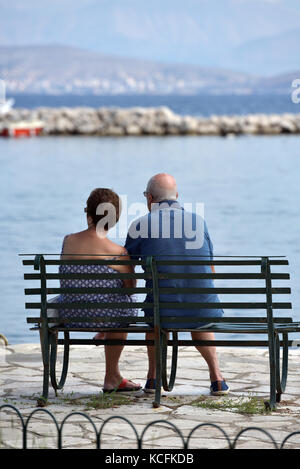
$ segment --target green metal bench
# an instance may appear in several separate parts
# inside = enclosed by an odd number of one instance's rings
[[[105,345],[121,344],[128,345],[155,345],[157,373],[155,398],[152,406],[159,407],[161,397],[161,386],[166,391],[171,391],[175,382],[178,351],[179,346],[201,345],[214,346],[239,346],[268,347],[269,353],[270,383],[270,397],[267,405],[273,410],[285,389],[288,370],[288,347],[298,343],[289,339],[289,333],[300,332],[300,325],[290,317],[274,314],[278,310],[284,312],[292,307],[290,302],[277,302],[272,299],[274,295],[287,295],[291,293],[290,288],[279,282],[289,280],[289,274],[285,272],[274,272],[272,269],[288,265],[287,259],[268,257],[232,257],[208,259],[202,258],[198,260],[193,259],[177,260],[173,257],[166,261],[150,256],[142,260],[92,260],[63,260],[40,254],[33,258],[23,260],[23,265],[32,267],[36,272],[25,273],[24,280],[39,281],[39,288],[25,288],[25,294],[37,296],[39,301],[26,303],[26,308],[40,311],[39,317],[28,317],[27,322],[38,326],[31,328],[40,330],[42,355],[44,368],[42,402],[48,399],[49,377],[55,393],[63,387],[67,376],[70,345],[78,344]],[[49,295],[76,293],[114,293],[141,294],[152,293],[153,302],[149,303],[142,301],[134,303],[93,303],[88,308],[141,308],[154,311],[154,319],[146,314],[136,317],[113,317],[119,323],[130,323],[129,327],[96,329],[68,328],[63,323],[90,322],[96,323],[97,320],[85,317],[63,320],[47,316],[47,312],[51,309],[82,308],[86,303],[54,303],[49,300]],[[232,339],[210,341],[180,340],[177,333],[196,330],[191,328],[182,329],[176,328],[176,323],[182,322],[182,318],[168,316],[168,322],[175,325],[167,330],[161,327],[160,307],[176,309],[223,308],[225,315],[220,318],[205,318],[185,317],[184,322],[214,323],[204,331],[234,335]],[[152,280],[151,289],[141,285],[134,288],[71,288],[65,289],[48,285],[53,281],[75,278],[109,279],[113,278],[122,279]],[[133,274],[110,273],[100,274],[63,274],[57,273],[59,265],[66,264],[92,264],[112,265],[117,264],[133,264],[138,266]],[[154,340],[137,339],[119,340],[100,340],[77,338],[71,338],[70,334],[75,331],[90,332],[100,330],[114,332],[124,331],[136,334],[143,334],[148,331],[154,331]],[[171,294],[176,291],[182,293],[199,294],[215,292],[221,296],[221,303],[160,303],[160,294]],[[168,278],[213,278],[215,285],[214,290],[207,288],[164,288],[159,285],[159,280]],[[188,265],[215,265],[218,273],[160,273],[160,266],[173,265],[180,267]],[[58,381],[56,375],[57,345],[64,345],[62,373]],[[167,355],[168,345],[172,348],[170,377],[167,371]],[[265,334],[267,339],[253,340],[248,339],[251,334]],[[111,322],[110,317],[98,319],[100,323]],[[231,301],[222,301],[222,295]],[[63,339],[58,338],[59,333],[63,334]],[[55,267],[56,272],[48,272]],[[153,329],[148,323],[153,323]]]

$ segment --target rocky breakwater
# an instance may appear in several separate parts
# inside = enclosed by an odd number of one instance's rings
[[[30,109],[14,109],[4,116],[0,116],[0,127],[4,127],[8,123],[23,121],[30,122],[37,120],[42,120],[44,124],[43,135],[96,135],[100,136],[165,135],[215,135],[219,136],[248,134],[259,135],[273,135],[286,133],[291,134],[300,134],[300,114],[259,114],[227,116],[211,116],[207,118],[177,115],[167,107],[147,108],[130,108],[126,109],[116,108],[91,108],[87,107],[67,108],[43,108]]]

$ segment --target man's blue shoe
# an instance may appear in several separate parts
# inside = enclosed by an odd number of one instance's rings
[[[228,385],[226,384],[225,380],[221,380],[223,381],[215,381],[211,383],[210,389],[211,395],[218,396],[226,395],[228,394],[230,389]]]
[[[146,383],[144,388],[143,389],[145,393],[151,394],[155,394],[156,383],[156,379],[148,379]]]

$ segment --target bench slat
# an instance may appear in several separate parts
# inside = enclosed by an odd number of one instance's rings
[[[122,293],[123,294],[128,294],[128,295],[136,293],[151,293],[153,290],[150,288],[139,287],[135,288],[128,288],[122,287],[122,289],[116,287],[112,288],[104,287],[90,288],[92,287],[72,288],[63,288],[57,287],[59,288],[47,288],[46,291],[47,294],[91,294],[97,294],[101,293],[106,294],[113,293],[118,294]],[[41,295],[41,289],[39,288],[24,289],[25,295]]]
[[[158,279],[241,279],[258,279],[265,280],[265,275],[257,273],[158,273]],[[83,279],[87,280],[92,279],[135,279],[150,279],[152,278],[151,274],[145,273],[136,273],[128,274],[130,273],[92,274],[77,273],[71,274],[48,273],[43,277],[50,280],[66,279]],[[270,273],[270,279],[289,279],[290,275],[287,273]],[[25,280],[41,280],[41,274],[27,273],[23,275]]]
[[[266,288],[244,288],[238,287],[236,288],[226,287],[200,288],[182,287],[169,288],[163,287],[159,290],[161,294],[176,294],[180,293],[209,294],[219,293],[224,294],[266,294]],[[111,288],[103,287],[95,288],[88,287],[84,288],[46,288],[46,294],[65,294],[78,293],[85,294],[96,293],[94,294],[103,293],[120,293],[120,288]],[[141,293],[150,293],[154,290],[151,288],[138,287],[134,288],[128,288],[122,287],[122,293],[126,294]],[[290,294],[291,290],[290,288],[272,287],[272,294]],[[30,288],[24,290],[25,295],[37,295],[41,294],[41,288]]]
[[[258,279],[265,280],[266,276],[264,274],[256,273],[158,273],[158,279]],[[287,273],[271,273],[270,276],[271,279],[289,279],[290,275]]]
[[[146,260],[135,260],[131,259],[127,260],[116,260],[110,259],[112,260],[102,259],[63,259],[56,259],[54,260],[44,259],[45,265],[103,265],[146,265]],[[23,265],[30,266],[34,266],[34,260],[23,260]]]
[[[214,318],[210,317],[208,318],[202,317],[204,318],[197,318],[198,322],[229,323],[267,323],[267,317],[230,317]],[[66,319],[60,318],[50,318],[50,317],[46,319],[50,323],[58,322],[62,323],[77,322],[112,322],[112,317],[96,318],[70,318]],[[134,322],[139,323],[148,322],[153,322],[153,317],[126,317],[128,318],[120,317],[113,317],[114,321],[119,322],[133,323]],[[274,323],[292,323],[293,319],[289,317],[275,317],[273,319]],[[27,317],[27,323],[40,323],[44,320],[40,317]],[[177,322],[181,322],[183,318],[175,317],[167,317],[168,321]],[[194,322],[196,321],[194,317],[186,317],[183,319],[187,322]]]
[[[234,334],[248,334],[246,333],[253,334],[251,333],[260,334],[268,334],[268,324],[233,324],[215,324],[211,327],[199,329],[177,329],[175,328],[165,329],[165,331],[172,332],[197,332],[206,331],[219,333]],[[286,332],[300,332],[300,327],[299,323],[295,323],[291,322],[290,324],[286,323],[282,323],[274,324],[274,330],[279,333]],[[235,341],[234,339],[230,342],[234,346]],[[266,343],[269,345],[269,342]]]
[[[212,346],[216,346],[231,347],[236,346],[241,347],[245,346],[246,347],[251,346],[256,347],[265,346],[269,346],[268,341],[264,340],[234,340],[230,341],[222,340],[217,340],[215,341],[193,341],[193,345]],[[153,341],[139,340],[128,339],[127,341],[105,341],[105,344],[115,344],[119,343],[123,345],[153,345]],[[68,342],[69,345],[100,345],[104,344],[104,341],[98,341],[91,339],[70,339]],[[182,346],[188,346],[192,345],[191,341],[185,340],[178,340],[175,345]],[[64,339],[58,339],[58,345],[64,345]],[[171,340],[167,342],[168,346],[173,346],[173,341]],[[291,346],[292,345],[292,341],[288,341],[288,345]],[[283,343],[281,340],[280,344],[282,347]]]
[[[47,303],[47,309],[108,309],[135,309],[139,308],[148,309],[153,309],[154,303],[136,302],[132,303],[126,302],[93,303],[79,302],[73,303]],[[41,309],[42,303],[25,303],[25,309]]]
[[[44,278],[50,280],[65,279],[63,280],[74,279],[80,279],[87,280],[94,279],[92,280],[123,279],[152,279],[151,274],[145,273],[119,273],[115,273],[91,274],[85,273],[70,273],[66,274],[54,273],[49,273],[45,274]],[[27,273],[23,275],[25,280],[41,280],[41,274]]]
[[[267,309],[267,303],[263,302],[250,302],[222,302],[218,303],[188,302],[182,303],[160,302],[160,307],[163,309],[238,309]],[[131,303],[124,302],[94,303],[75,302],[73,303],[47,303],[47,309],[80,309],[84,308],[93,309],[112,309],[116,308],[125,309],[146,308],[148,309],[153,308],[154,304],[152,303],[137,302]],[[275,309],[291,309],[292,307],[291,303],[285,302],[274,302],[271,306]],[[40,309],[42,305],[39,303],[25,303],[26,309]]]
[[[185,259],[187,260],[159,260],[155,260],[157,265],[203,265],[226,266],[261,266],[261,260],[219,260],[215,259],[207,260],[194,260],[196,259],[191,260]],[[288,260],[269,260],[269,265],[289,265]]]
[[[147,318],[143,317],[121,317],[123,316],[111,318],[113,317],[87,317],[81,316],[83,317],[72,317],[68,318],[52,317],[48,317],[47,320],[48,323],[58,323],[63,324],[72,322],[73,323],[82,323],[80,322],[93,323],[119,322],[123,322],[128,324],[131,323],[145,323]],[[35,318],[31,317],[27,319],[27,323],[40,323],[44,320],[40,317]],[[153,322],[153,317],[149,317],[148,320]]]
[[[250,265],[252,266],[261,265],[261,260],[220,260],[216,259],[198,260],[194,259],[180,260],[158,260],[156,260],[156,265],[212,265],[227,266]],[[98,265],[146,265],[146,260],[136,260],[132,259],[128,260],[87,259],[50,259],[45,259],[45,265],[89,265],[93,264]],[[269,259],[269,265],[289,265],[288,260],[275,260]],[[23,265],[30,266],[34,266],[34,260],[22,260]]]

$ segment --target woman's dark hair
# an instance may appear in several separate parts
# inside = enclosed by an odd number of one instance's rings
[[[106,216],[108,220],[103,227],[106,232],[107,231],[118,222],[120,216],[121,210],[121,200],[117,194],[113,190],[105,188],[95,188],[91,193],[87,201],[87,206],[86,211],[87,215],[91,217],[92,221],[95,226]],[[101,203],[103,205],[101,208]]]

